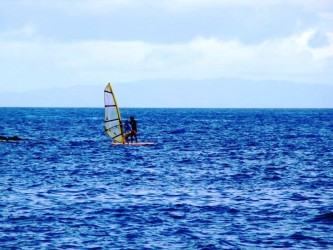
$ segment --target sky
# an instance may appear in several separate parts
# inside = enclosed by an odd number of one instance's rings
[[[150,82],[155,85],[168,80],[179,83],[200,82],[222,79],[239,79],[243,82],[281,82],[291,84],[310,84],[320,87],[324,85],[333,86],[333,0],[151,0],[58,0],[54,1],[32,0],[0,0],[0,93],[35,91],[76,86],[95,86],[99,88],[109,82],[119,84]],[[144,85],[141,91],[159,96],[158,88],[151,88]],[[218,90],[219,81],[214,81]],[[252,93],[255,100],[257,93]],[[235,84],[233,80],[229,84]],[[215,92],[214,98],[218,98]]]

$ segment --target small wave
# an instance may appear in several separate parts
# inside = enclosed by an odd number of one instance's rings
[[[184,129],[179,129],[177,130],[171,131],[170,134],[182,134],[186,132],[186,130]]]
[[[304,235],[304,234],[300,232],[297,232],[293,234],[289,237],[291,238],[298,241],[303,240],[317,241],[319,239],[311,236]]]
[[[292,194],[292,195],[290,199],[296,201],[303,201],[311,199],[308,197],[306,197],[300,194],[296,193]]]

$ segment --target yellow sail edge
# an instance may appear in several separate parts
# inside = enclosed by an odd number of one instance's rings
[[[114,142],[121,143],[125,143],[125,140],[122,131],[123,131],[120,112],[114,93],[110,83],[108,83],[105,88],[104,91],[105,116],[105,120],[104,127],[106,133]]]

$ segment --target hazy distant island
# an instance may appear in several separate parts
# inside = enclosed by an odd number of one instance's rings
[[[117,98],[120,102],[120,107],[161,108],[272,108],[333,108],[333,85],[301,83],[295,83],[284,81],[258,81],[246,80],[235,78],[217,78],[219,79],[187,80],[157,80],[129,82],[111,82],[113,88],[117,93]],[[57,87],[46,89],[38,89],[29,91],[8,93],[0,92],[0,107],[104,107],[103,98],[102,94],[106,83],[101,83],[98,85],[75,85],[67,87]]]

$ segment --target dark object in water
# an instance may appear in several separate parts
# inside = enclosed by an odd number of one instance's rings
[[[333,224],[333,212],[327,212],[329,213],[322,214],[315,217],[314,219],[310,220],[310,222],[315,222],[329,224]]]
[[[4,136],[0,136],[0,141],[18,141],[23,140],[23,139],[17,136],[6,137]]]

